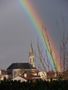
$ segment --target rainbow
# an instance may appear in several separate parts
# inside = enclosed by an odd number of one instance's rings
[[[31,3],[30,0],[19,0],[20,5],[22,9],[26,12],[29,17],[29,18],[34,26],[35,30],[39,37],[43,46],[44,46],[45,51],[47,51],[47,54],[49,59],[48,59],[52,68],[52,70],[60,72],[62,70],[62,66],[60,64],[60,59],[59,54],[58,54],[54,43],[53,40],[52,40],[50,35],[46,28],[45,26],[44,28],[44,23],[43,22],[39,16],[34,8]]]

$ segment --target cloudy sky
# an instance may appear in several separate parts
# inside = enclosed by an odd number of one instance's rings
[[[35,50],[36,48],[36,37],[32,29],[34,29],[32,25],[31,26],[31,22],[28,17],[24,12],[22,8],[20,6],[19,0],[0,0],[0,68],[5,68],[6,66],[6,68],[13,62],[24,62],[28,61],[28,56],[29,48],[32,40],[34,48]],[[45,24],[53,39],[57,48],[61,47],[60,46],[60,44],[62,37],[63,32],[65,32],[68,36],[67,32],[68,34],[68,0],[30,0],[37,11],[39,15],[45,23]]]

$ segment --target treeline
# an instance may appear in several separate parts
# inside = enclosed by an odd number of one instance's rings
[[[6,81],[0,81],[0,90],[68,90],[68,81],[67,80],[63,80],[62,82],[62,80],[56,81],[49,81],[51,82],[39,80],[35,81],[31,81],[23,82],[22,83],[19,81],[8,81],[4,80]]]

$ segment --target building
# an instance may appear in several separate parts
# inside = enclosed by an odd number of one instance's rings
[[[68,80],[68,70],[67,70],[63,72],[62,75],[62,76],[64,80]]]
[[[8,75],[6,70],[0,70],[0,80],[3,80],[8,79]]]
[[[29,80],[35,77],[39,77],[38,74],[38,70],[31,65],[32,64],[26,63],[13,63],[7,68],[8,76],[9,74],[9,79],[12,79],[18,77],[18,76],[23,78],[27,80]]]
[[[43,80],[47,80],[47,73],[43,71],[39,71],[39,73],[38,73],[41,79]]]
[[[26,82],[27,82],[27,80],[19,76],[16,77],[11,80],[15,81]]]
[[[7,68],[7,72],[9,76],[9,79],[12,79],[18,77],[24,78],[24,79],[29,80],[32,79],[30,80],[34,79],[38,79],[39,77],[38,72],[40,72],[36,69],[35,65],[35,61],[34,63],[35,59],[33,48],[31,43],[31,46],[29,52],[29,63],[13,63]]]

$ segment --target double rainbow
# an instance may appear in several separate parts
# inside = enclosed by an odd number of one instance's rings
[[[60,72],[62,70],[62,66],[60,64],[60,59],[59,55],[56,50],[53,40],[51,38],[49,33],[45,27],[44,29],[44,23],[43,22],[38,15],[36,11],[32,5],[30,1],[31,0],[19,0],[19,4],[20,3],[22,9],[26,12],[29,17],[31,21],[34,26],[35,30],[39,37],[43,46],[44,46],[45,51],[47,51],[48,59],[52,68],[52,70]]]

